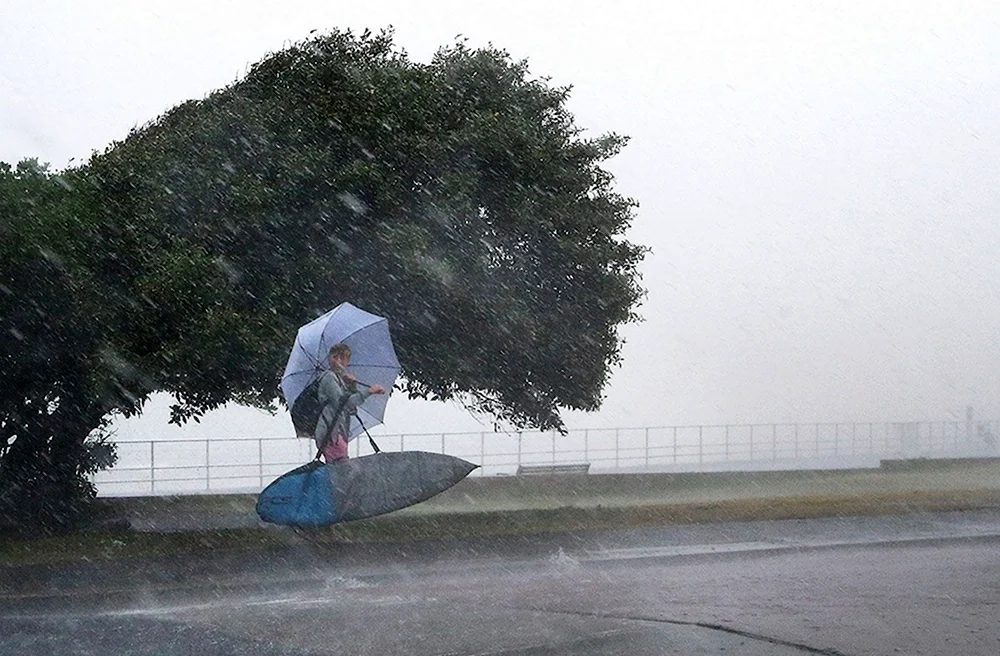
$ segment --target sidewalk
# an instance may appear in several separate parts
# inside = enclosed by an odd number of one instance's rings
[[[446,492],[416,506],[365,522],[419,522],[433,519],[435,524],[453,521],[488,523],[490,517],[532,516],[536,521],[571,516],[582,522],[589,518],[601,524],[623,516],[630,522],[663,523],[750,519],[770,519],[1000,507],[1000,459],[934,460],[884,461],[879,469],[849,470],[650,474],[582,474],[467,478]],[[149,497],[113,497],[100,500],[108,516],[126,520],[134,532],[172,532],[276,528],[259,521],[254,509],[256,494]]]

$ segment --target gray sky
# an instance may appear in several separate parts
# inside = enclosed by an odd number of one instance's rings
[[[649,297],[641,311],[647,321],[626,329],[625,365],[616,372],[601,413],[567,416],[569,428],[748,422],[933,420],[963,417],[968,404],[981,416],[1000,417],[1000,219],[1000,198],[994,188],[1000,172],[1000,3],[990,2],[634,2],[251,2],[96,2],[0,0],[0,161],[37,157],[59,168],[81,160],[171,107],[230,83],[264,55],[317,30],[395,26],[398,44],[420,61],[462,34],[473,46],[493,43],[530,62],[532,73],[575,88],[569,105],[581,126],[595,134],[612,131],[632,136],[631,145],[610,164],[620,190],[642,204],[630,238],[654,249],[642,270]],[[156,403],[143,420],[127,422],[120,435],[274,435],[292,432],[286,418],[245,410],[217,414],[183,431],[163,428],[165,403]],[[398,398],[390,402],[385,433],[478,429],[489,426],[455,407],[410,403]]]

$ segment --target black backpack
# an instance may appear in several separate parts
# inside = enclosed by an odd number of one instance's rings
[[[323,407],[318,398],[318,391],[319,383],[322,378],[322,374],[311,382],[296,399],[290,410],[291,419],[297,436],[301,438],[313,438]],[[349,398],[350,394],[344,394],[337,409],[332,423],[335,424]],[[325,436],[328,441],[330,436]]]
[[[315,429],[322,411],[322,405],[318,398],[318,389],[320,377],[316,377],[303,391],[296,399],[290,410],[291,419],[297,436],[303,438],[314,438]]]

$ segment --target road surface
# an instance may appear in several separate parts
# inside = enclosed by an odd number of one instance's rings
[[[262,553],[248,551],[120,562],[111,560],[54,567],[32,566],[1,569],[0,653],[54,656],[65,654],[410,654],[744,654],[955,654],[993,656],[1000,651],[1000,510],[882,517],[726,523],[485,540],[444,541],[389,545],[317,545],[305,540],[297,547]]]

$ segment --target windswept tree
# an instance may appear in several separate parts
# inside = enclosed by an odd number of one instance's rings
[[[106,417],[109,411],[135,411],[153,391],[175,395],[174,420],[181,422],[229,402],[267,406],[275,401],[277,378],[295,327],[345,300],[389,318],[410,396],[462,401],[518,426],[562,429],[561,409],[596,410],[620,348],[619,326],[633,320],[642,293],[636,271],[645,249],[625,240],[635,203],[614,192],[612,177],[601,165],[626,143],[619,135],[585,138],[566,107],[568,91],[529,76],[527,65],[496,49],[470,49],[461,44],[440,50],[429,64],[413,62],[393,46],[391,36],[335,32],[288,47],[256,64],[242,80],[205,98],[184,103],[58,179],[70,227],[84,235],[79,244],[45,246],[73,284],[88,285],[83,317],[100,316],[100,326],[85,349],[94,383],[71,398],[81,417]],[[21,291],[5,282],[16,304]],[[82,429],[73,438],[82,444],[88,432]]]
[[[112,411],[138,409],[116,398],[113,390],[98,388],[113,381],[100,357],[105,336],[92,273],[78,266],[79,254],[88,248],[87,231],[77,218],[89,214],[65,181],[29,159],[14,168],[0,162],[0,369],[4,378],[0,390],[0,526],[35,519],[52,526],[65,524],[79,514],[80,503],[95,494],[89,475],[114,462],[114,453],[99,431]]]

